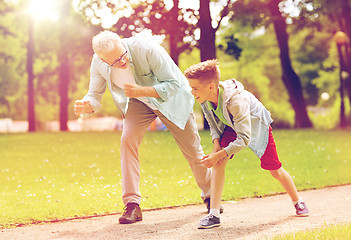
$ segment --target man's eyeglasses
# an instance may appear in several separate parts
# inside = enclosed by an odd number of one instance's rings
[[[103,61],[109,65],[109,66],[113,67],[120,66],[121,64],[122,59],[123,61],[127,60],[125,59],[127,56],[128,51],[126,50],[124,53],[111,64],[110,64],[107,62],[103,60]]]

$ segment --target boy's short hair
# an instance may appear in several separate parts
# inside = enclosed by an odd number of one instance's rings
[[[208,83],[213,82],[218,85],[220,78],[220,73],[219,66],[218,68],[219,63],[217,59],[212,59],[214,60],[209,60],[193,65],[184,71],[184,75],[189,79],[196,79],[204,83]]]

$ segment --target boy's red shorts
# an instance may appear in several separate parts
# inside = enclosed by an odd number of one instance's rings
[[[280,161],[279,160],[276,148],[276,145],[273,137],[272,130],[271,126],[269,126],[269,138],[266,150],[265,151],[260,160],[261,160],[261,168],[265,169],[266,170],[275,170],[279,169],[282,165]],[[228,126],[226,126],[220,140],[220,143],[221,147],[225,147],[235,140],[236,140],[237,136],[236,132],[231,128]],[[232,155],[231,158],[233,157]]]

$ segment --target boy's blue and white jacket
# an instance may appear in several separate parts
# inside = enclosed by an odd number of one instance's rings
[[[270,113],[256,97],[251,93],[245,90],[243,85],[238,81],[234,79],[230,79],[222,82],[220,82],[220,87],[223,87],[223,114],[226,120],[230,125],[230,126],[237,134],[237,139],[224,148],[228,155],[229,156],[237,153],[246,147],[249,146],[256,155],[261,158],[265,151],[268,143],[269,131],[269,126],[273,121]],[[211,133],[212,139],[220,138],[226,125],[220,121],[210,109],[209,111],[207,100],[201,106],[204,114],[209,124]]]

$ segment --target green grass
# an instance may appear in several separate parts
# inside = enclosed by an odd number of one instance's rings
[[[284,235],[278,236],[270,239],[273,240],[325,240],[329,239],[336,240],[342,240],[351,239],[351,223],[349,224],[342,224],[338,225],[326,226],[321,229],[317,229],[309,231],[293,233],[293,234]]]
[[[121,179],[119,149],[120,143],[120,132],[70,133],[60,133],[0,134],[0,228],[67,218],[121,212],[124,207],[121,198]],[[292,175],[299,190],[311,189],[340,184],[351,183],[351,176],[348,172],[351,168],[351,133],[346,131],[275,130],[274,134],[278,149],[278,153],[285,169]],[[191,171],[169,132],[147,132],[140,148],[142,209],[154,208],[195,203],[201,203],[200,191],[195,182]],[[260,170],[260,161],[249,149],[245,149],[229,162],[226,171],[226,183],[223,195],[223,200],[233,200],[248,197],[269,195],[284,192],[278,182],[273,179],[267,171]],[[205,153],[212,151],[212,143],[208,132],[200,132]]]

